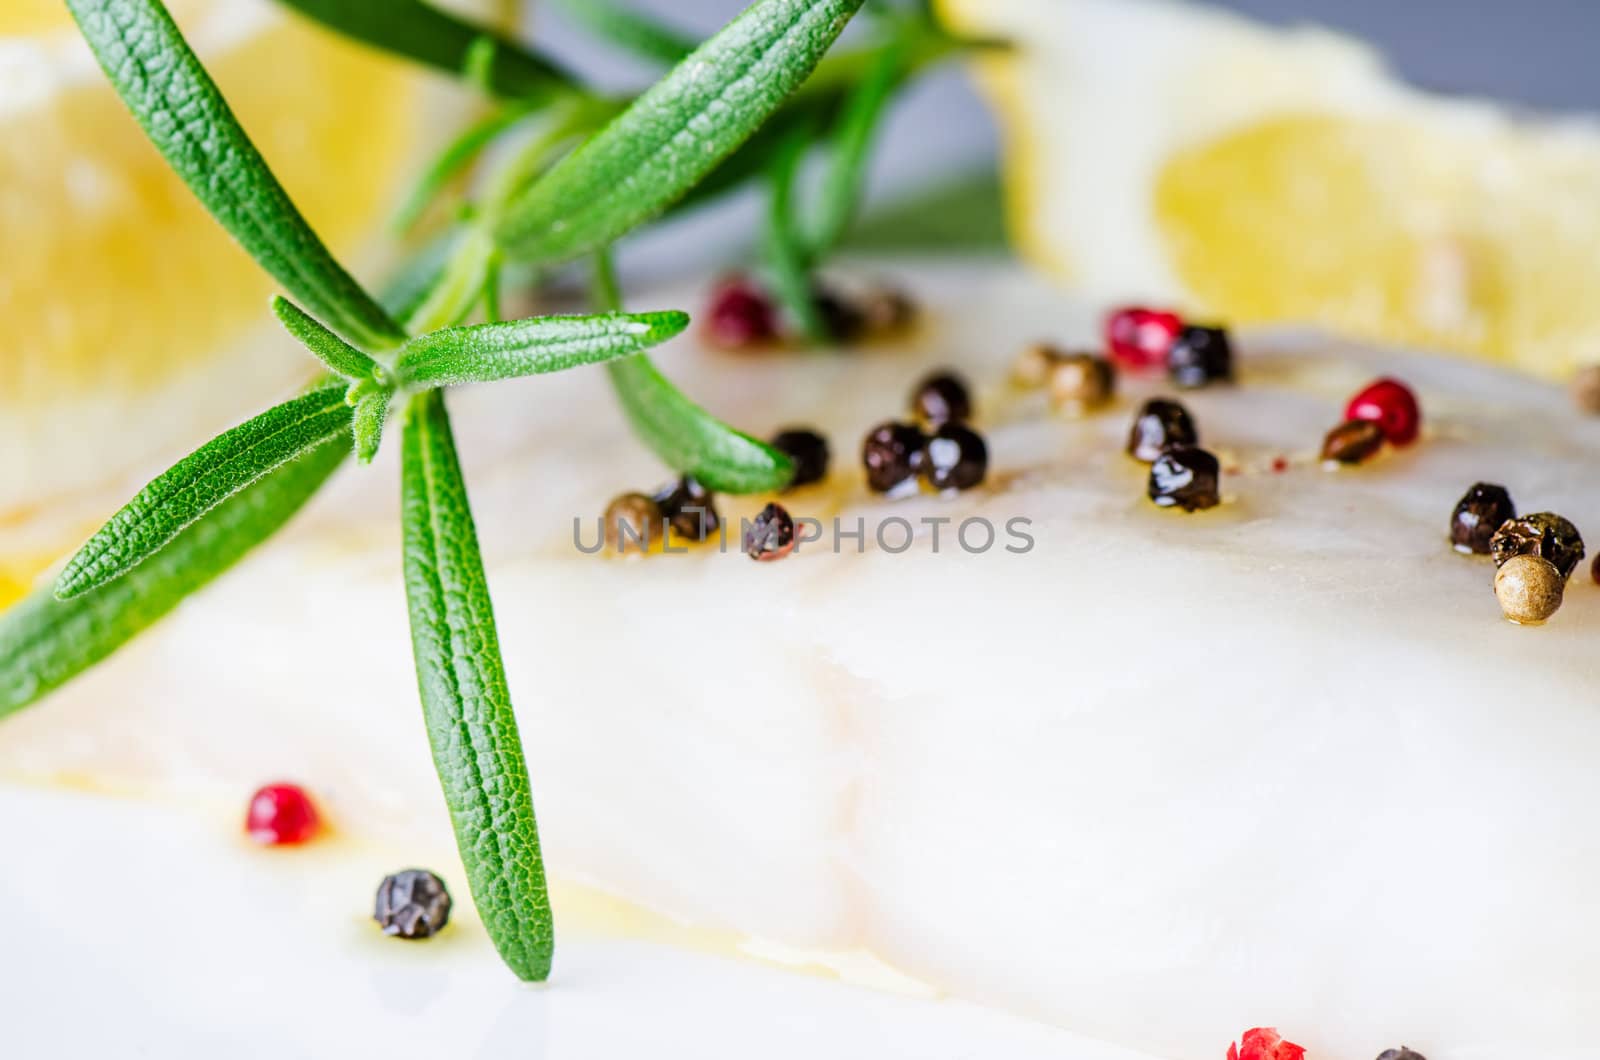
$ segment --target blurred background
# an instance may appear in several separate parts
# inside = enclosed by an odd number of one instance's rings
[[[1594,42],[1600,39],[1600,4],[1592,0],[1410,0],[1216,0],[1215,5],[1278,25],[1313,23],[1349,33],[1378,46],[1401,76],[1417,86],[1442,93],[1488,97],[1548,112],[1590,112],[1600,106],[1600,64],[1593,59]],[[901,105],[886,139],[889,149],[879,153],[879,190],[929,174],[929,160],[954,167],[975,165],[994,154],[995,140],[990,119],[963,76],[951,69],[925,83]],[[557,9],[533,12],[540,38],[592,76],[619,86],[636,85],[648,79],[648,70],[618,57],[617,51],[574,29]],[[744,8],[744,0],[635,0],[635,6],[703,36]]]

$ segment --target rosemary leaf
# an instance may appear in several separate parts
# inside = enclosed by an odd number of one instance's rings
[[[304,458],[283,466],[219,505],[124,577],[93,592],[60,602],[46,585],[0,617],[0,718],[31,704],[108,656],[174,608],[183,599],[235,564],[256,546],[280,529],[339,467],[347,452],[341,445],[320,446]]]
[[[323,385],[273,408],[215,438],[148,484],[77,552],[56,582],[56,596],[68,600],[112,581],[129,572],[218,505],[274,469],[350,430],[351,412],[344,399],[344,384]]]
[[[259,263],[316,316],[353,340],[374,348],[395,345],[404,337],[395,323],[331,255],[299,213],[235,118],[223,97],[189,47],[160,0],[67,0],[67,4],[112,84],[159,151],[210,212]]]
[[[677,200],[741,145],[811,72],[863,0],[758,0],[574,153],[555,166],[512,204],[498,224],[496,238],[514,259],[546,261],[564,260],[601,248]]]
[[[368,355],[350,345],[287,299],[276,295],[272,302],[273,311],[285,329],[332,372],[348,380],[381,380],[383,373],[381,367]]]
[[[694,40],[614,0],[556,0],[554,5],[575,22],[599,37],[615,44],[641,58],[669,65],[676,64],[692,52],[697,44]]]
[[[395,391],[386,387],[364,389],[356,397],[351,425],[354,448],[359,462],[363,465],[370,464],[378,452],[390,404]]]
[[[433,756],[477,910],[503,961],[523,980],[541,981],[549,975],[553,951],[553,926],[528,774],[507,684],[476,533],[441,391],[427,391],[410,399],[404,428],[402,486],[405,576],[419,691]]]
[[[713,491],[734,494],[764,493],[782,489],[793,478],[794,467],[787,455],[721,422],[694,403],[665,378],[645,355],[614,362],[607,366],[619,399],[635,431],[668,466],[692,476]]]
[[[451,74],[465,74],[473,46],[484,39],[492,43],[492,57],[480,57],[477,64],[486,71],[488,87],[495,95],[509,99],[525,99],[573,90],[573,78],[547,58],[483,26],[471,23],[421,0],[279,0],[286,5],[350,37]]]
[[[688,399],[657,370],[646,354],[607,364],[613,387],[637,435],[672,469],[691,474],[714,491],[738,494],[774,491],[786,486],[794,474],[794,463],[785,454],[725,424]],[[622,299],[609,250],[594,255],[593,300],[598,307],[620,311]]]
[[[831,165],[824,179],[808,250],[812,259],[816,260],[836,247],[854,221],[862,196],[867,163],[874,137],[887,104],[899,82],[904,61],[904,46],[896,39],[885,45],[861,82],[850,94],[834,134]]]
[[[408,342],[400,351],[395,371],[402,387],[438,387],[548,373],[633,355],[676,336],[688,326],[689,316],[679,311],[632,314],[612,313],[590,316],[547,316],[509,322],[456,327],[430,333]]]
[[[462,172],[497,138],[534,113],[534,108],[521,104],[511,104],[474,122],[449,143],[418,179],[391,221],[392,229],[401,234],[411,229],[438,197],[442,189]]]
[[[823,345],[832,338],[812,293],[810,262],[800,236],[796,231],[793,202],[793,186],[811,140],[811,130],[804,125],[795,129],[776,157],[769,176],[770,192],[767,222],[767,257],[771,268],[774,290],[790,315],[811,342]]]

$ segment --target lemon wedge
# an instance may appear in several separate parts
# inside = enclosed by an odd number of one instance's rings
[[[1318,29],[1272,29],[1207,7],[1151,0],[942,0],[945,17],[961,30],[1015,41],[1012,53],[983,60],[979,76],[1004,123],[1010,226],[1027,256],[1097,297],[1160,300],[1239,323],[1292,321],[1318,324],[1363,339],[1479,355],[1554,377],[1600,355],[1600,302],[1586,296],[1600,279],[1600,129],[1586,121],[1536,121],[1491,104],[1428,95],[1397,81],[1371,47]]]
[[[6,235],[0,262],[0,451],[9,455],[0,474],[0,555],[15,555],[31,546],[19,529],[36,523],[41,512],[71,512],[71,498],[153,470],[304,377],[308,363],[265,326],[271,281],[203,210],[156,152],[106,82],[59,0],[9,0],[0,11],[0,228]],[[375,234],[427,151],[452,131],[473,101],[447,80],[348,42],[264,0],[169,0],[168,6],[284,185],[323,238],[370,274],[382,252]],[[488,18],[501,0],[472,0],[467,9]],[[103,516],[104,500],[86,507]]]

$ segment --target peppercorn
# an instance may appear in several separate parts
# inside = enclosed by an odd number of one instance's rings
[[[1362,389],[1348,402],[1345,414],[1346,420],[1372,420],[1381,427],[1386,438],[1391,444],[1401,447],[1411,444],[1419,435],[1421,419],[1420,407],[1414,393],[1404,384],[1391,378],[1380,378]]]
[[[1141,307],[1127,307],[1113,312],[1107,316],[1105,324],[1106,347],[1117,363],[1132,369],[1159,368],[1167,364],[1169,354],[1183,327],[1181,318],[1175,313]]]
[[[1585,550],[1581,535],[1571,522],[1554,513],[1542,512],[1507,520],[1496,531],[1490,540],[1490,551],[1496,565],[1502,565],[1516,555],[1531,555],[1541,557],[1553,563],[1565,579],[1569,577],[1584,557]]]
[[[1466,554],[1489,555],[1495,532],[1508,520],[1516,517],[1515,505],[1507,490],[1502,486],[1480,482],[1472,486],[1460,500],[1452,513],[1450,525],[1450,539],[1456,551]]]
[[[932,430],[943,424],[965,422],[971,418],[972,406],[969,389],[964,380],[953,372],[937,372],[923,379],[914,390],[911,399],[911,411],[914,417],[925,429]]]
[[[1367,420],[1348,420],[1331,430],[1325,437],[1321,456],[1322,460],[1347,465],[1354,465],[1364,462],[1380,450],[1385,440],[1384,432],[1377,423]]]
[[[728,350],[743,350],[769,343],[778,335],[776,308],[766,294],[744,277],[734,277],[722,282],[713,292],[705,314],[705,336],[711,344]]]
[[[865,331],[873,336],[892,336],[908,330],[915,324],[918,314],[918,307],[914,300],[902,290],[889,287],[878,287],[868,292],[860,307]]]
[[[703,541],[720,528],[720,518],[715,508],[715,496],[691,476],[685,475],[677,482],[662,488],[654,497],[672,530],[685,539],[696,542]]]
[[[1231,342],[1227,331],[1223,328],[1188,326],[1183,328],[1168,353],[1167,362],[1170,376],[1174,384],[1182,388],[1190,389],[1203,387],[1215,382],[1231,381],[1233,376]]]
[[[820,481],[826,477],[831,455],[827,441],[821,434],[806,428],[791,428],[778,432],[771,440],[772,446],[792,459],[795,468],[794,475],[787,488],[796,488]]]
[[[1104,405],[1110,400],[1115,386],[1114,368],[1107,359],[1090,354],[1080,353],[1062,356],[1050,370],[1049,381],[1052,405],[1059,411],[1076,416]]]
[[[1195,446],[1200,442],[1197,429],[1187,409],[1176,401],[1158,398],[1146,401],[1136,416],[1131,429],[1127,446],[1128,455],[1144,463],[1153,463],[1170,445]]]
[[[1163,451],[1152,464],[1147,489],[1149,499],[1159,507],[1178,507],[1189,512],[1210,508],[1220,503],[1220,466],[1216,457],[1206,450],[1193,446],[1172,446]]]
[[[313,839],[320,828],[320,816],[308,793],[299,785],[286,783],[264,785],[252,795],[247,810],[246,831],[252,840],[263,845],[297,845]]]
[[[1600,415],[1600,363],[1579,368],[1571,380],[1570,391],[1575,404],[1580,412],[1591,415]]]
[[[863,336],[866,325],[866,318],[861,308],[845,296],[830,288],[818,286],[813,288],[812,296],[814,309],[828,335],[836,342],[847,344],[859,341]]]
[[[1600,584],[1600,555],[1597,555],[1591,567],[1591,578],[1598,584]]]
[[[744,536],[744,550],[753,560],[766,562],[783,559],[793,551],[796,545],[795,523],[785,508],[775,503],[769,503],[749,526]]]
[[[603,518],[603,525],[606,548],[617,553],[647,553],[651,546],[665,531],[666,522],[661,505],[656,499],[639,493],[625,493],[612,500],[606,509]]]
[[[1402,1047],[1398,1049],[1389,1049],[1378,1056],[1376,1060],[1427,1060],[1422,1055],[1406,1047]]]
[[[980,485],[986,476],[988,461],[987,447],[982,437],[974,431],[961,424],[947,423],[928,439],[922,473],[925,481],[936,490],[966,490]]]
[[[409,869],[385,877],[377,890],[373,918],[382,928],[384,934],[406,939],[423,939],[438,933],[448,922],[452,902],[443,882],[435,873],[419,869]]]
[[[1049,380],[1051,371],[1055,364],[1065,356],[1061,350],[1046,343],[1033,343],[1023,349],[1014,362],[1012,370],[1012,380],[1016,385],[1027,388],[1041,387]]]
[[[878,493],[887,493],[916,477],[923,464],[927,439],[921,430],[913,425],[896,422],[887,422],[873,429],[865,438],[862,450],[862,461],[867,473],[868,486]]]
[[[1531,553],[1511,556],[1497,571],[1494,580],[1494,591],[1506,618],[1517,624],[1539,624],[1551,617],[1561,606],[1566,578],[1552,562]]]

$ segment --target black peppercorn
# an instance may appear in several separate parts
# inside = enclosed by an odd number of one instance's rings
[[[837,342],[847,344],[860,341],[866,329],[867,319],[861,308],[845,296],[829,288],[818,286],[813,289],[812,296],[815,311],[829,337]]]
[[[1217,458],[1206,450],[1191,446],[1173,446],[1164,451],[1152,464],[1148,484],[1148,498],[1159,507],[1178,507],[1190,512],[1213,507],[1220,502],[1220,466]]]
[[[772,446],[791,458],[796,470],[787,488],[794,488],[811,484],[822,480],[826,476],[830,460],[830,451],[826,439],[817,432],[802,428],[791,428],[778,432],[771,440]]]
[[[932,430],[946,423],[960,423],[968,421],[972,414],[972,404],[968,387],[960,377],[950,372],[939,372],[925,378],[914,390],[911,402],[912,415],[928,429]]]
[[[1380,424],[1371,420],[1356,419],[1346,421],[1332,429],[1325,437],[1321,455],[1323,460],[1348,465],[1360,464],[1379,452],[1385,441],[1385,435]]]
[[[696,542],[703,541],[717,531],[720,525],[720,518],[714,506],[715,496],[691,476],[685,475],[678,482],[660,489],[654,497],[672,530],[685,539]]]
[[[987,446],[982,437],[968,427],[954,423],[947,423],[928,439],[925,459],[922,468],[924,479],[936,490],[966,490],[981,484],[986,475],[988,460]]]
[[[1492,538],[1501,525],[1516,516],[1515,505],[1507,490],[1502,486],[1480,482],[1472,486],[1459,501],[1452,514],[1450,524],[1450,541],[1457,552],[1485,555],[1490,554]]]
[[[1584,558],[1585,548],[1578,530],[1571,522],[1556,514],[1545,512],[1509,519],[1497,529],[1490,541],[1490,553],[1497,566],[1502,565],[1514,556],[1529,555],[1541,557],[1553,563],[1565,581]]]
[[[1402,1047],[1398,1049],[1389,1049],[1379,1055],[1376,1060],[1426,1060],[1422,1055],[1406,1047]]]
[[[1168,354],[1168,365],[1170,377],[1175,385],[1188,389],[1203,387],[1214,382],[1230,381],[1233,375],[1231,342],[1226,329],[1188,325],[1180,333]]]
[[[406,939],[423,939],[439,932],[448,922],[451,905],[451,899],[442,880],[432,872],[418,869],[409,869],[387,876],[377,889],[373,916],[385,934]]]
[[[755,561],[773,561],[785,558],[793,551],[796,545],[795,523],[787,510],[777,503],[769,503],[746,529],[743,542],[746,554]]]
[[[1194,422],[1186,408],[1177,402],[1165,399],[1153,399],[1146,402],[1138,412],[1130,432],[1127,448],[1129,455],[1144,463],[1153,463],[1167,447],[1176,445],[1193,446],[1198,444],[1199,438]]]
[[[886,493],[915,478],[923,464],[927,439],[920,429],[912,425],[889,421],[873,429],[864,440],[862,454],[869,487],[876,492]]]

